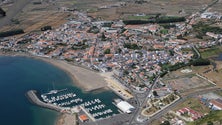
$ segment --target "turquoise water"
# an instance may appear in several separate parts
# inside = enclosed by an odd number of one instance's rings
[[[29,102],[25,95],[26,92],[31,89],[34,89],[41,93],[45,93],[54,88],[57,89],[62,89],[66,88],[70,89],[79,95],[85,101],[90,100],[96,98],[100,99],[115,112],[118,112],[114,105],[112,105],[112,99],[117,97],[113,92],[107,91],[100,93],[84,93],[78,88],[74,86],[70,77],[63,71],[49,64],[42,61],[24,57],[12,57],[0,56],[0,100],[1,98],[0,107],[1,112],[0,115],[0,119],[1,125],[53,125],[58,115],[59,114],[51,110],[41,108],[34,105]]]

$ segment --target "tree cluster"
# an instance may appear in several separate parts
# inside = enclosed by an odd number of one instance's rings
[[[136,45],[138,44],[132,43],[134,44],[129,43],[125,43],[124,46],[124,48],[133,49],[134,50],[138,50],[142,48],[143,47]]]
[[[157,17],[153,19],[141,20],[124,20],[123,23],[127,25],[129,24],[133,25],[134,24],[139,24],[154,23],[169,23],[178,22],[182,22],[186,20],[185,17],[174,17],[168,16],[164,16],[162,17]]]
[[[0,32],[0,37],[6,37],[15,35],[24,33],[23,29],[15,29],[17,30],[12,30],[4,32]]]
[[[45,26],[41,28],[41,32],[42,31],[52,30],[52,27],[50,26]]]

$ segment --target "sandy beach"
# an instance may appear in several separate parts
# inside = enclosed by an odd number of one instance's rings
[[[103,77],[98,73],[88,69],[73,65],[61,60],[57,60],[45,58],[39,58],[63,70],[67,72],[73,80],[74,85],[75,85],[81,88],[85,91],[90,91],[99,89],[107,87],[107,83]]]

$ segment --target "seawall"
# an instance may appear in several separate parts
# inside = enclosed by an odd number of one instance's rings
[[[46,103],[42,101],[38,98],[36,94],[38,92],[35,90],[30,90],[27,92],[27,96],[30,102],[34,103],[34,104],[44,108],[46,108],[60,112],[61,112],[66,109],[63,108],[49,103]]]

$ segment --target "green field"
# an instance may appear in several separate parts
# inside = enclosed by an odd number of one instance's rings
[[[212,47],[214,48],[210,48],[206,50],[200,52],[202,58],[206,58],[204,59],[216,56],[222,53],[222,47]]]
[[[211,110],[209,108],[202,104],[200,102],[198,98],[190,98],[188,99],[184,102],[176,107],[175,110],[176,111],[185,107],[188,107],[194,110],[203,114],[207,113]]]
[[[215,92],[215,93],[220,96],[222,97],[222,90],[218,91]]]

